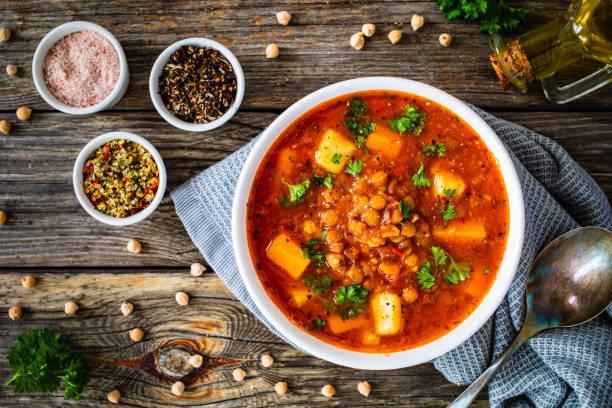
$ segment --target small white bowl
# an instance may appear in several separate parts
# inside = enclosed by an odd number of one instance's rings
[[[340,82],[320,89],[299,100],[276,118],[268,128],[264,130],[249,154],[239,178],[235,192],[232,211],[232,238],[234,253],[242,279],[250,295],[259,309],[273,326],[295,345],[317,357],[344,366],[361,369],[376,370],[398,369],[427,362],[455,348],[475,333],[493,314],[504,298],[514,277],[520,257],[523,242],[525,221],[523,196],[517,173],[510,156],[500,139],[484,120],[462,101],[434,87],[416,81],[391,77],[367,77]],[[421,346],[401,351],[386,353],[367,353],[344,349],[318,339],[294,325],[269,297],[255,270],[248,245],[246,224],[247,218],[247,204],[253,181],[263,157],[282,132],[297,119],[314,107],[338,96],[366,90],[390,90],[406,92],[421,96],[444,106],[466,122],[477,133],[496,159],[506,187],[510,216],[507,243],[500,267],[491,288],[477,307],[464,321],[441,337]]]
[[[83,21],[75,21],[60,25],[45,35],[38,45],[33,58],[32,67],[33,80],[38,91],[41,96],[49,105],[58,110],[65,113],[75,115],[86,115],[98,112],[107,109],[120,101],[127,90],[129,82],[129,71],[126,57],[124,51],[119,42],[114,35],[104,28],[94,23]],[[98,104],[87,107],[74,107],[66,104],[58,100],[49,90],[46,83],[43,72],[43,66],[46,55],[53,46],[57,42],[69,34],[85,30],[89,30],[97,33],[105,37],[113,46],[118,54],[120,65],[120,73],[116,85],[110,94]]]
[[[165,193],[167,181],[167,175],[163,160],[160,154],[152,144],[142,137],[131,133],[120,131],[102,134],[90,141],[83,149],[78,156],[73,171],[73,184],[77,198],[82,207],[93,217],[97,220],[103,223],[115,226],[124,226],[137,223],[145,219],[154,212],[162,200]],[[135,214],[124,218],[112,217],[97,210],[86,195],[83,188],[83,167],[86,161],[95,150],[111,140],[117,140],[119,139],[125,139],[136,143],[142,146],[153,156],[159,171],[159,185],[154,199],[149,206]]]
[[[239,62],[235,55],[227,48],[221,44],[213,40],[204,38],[189,38],[177,42],[171,45],[162,52],[155,62],[152,69],[149,81],[149,85],[150,95],[155,108],[162,118],[172,125],[183,130],[195,132],[200,132],[212,130],[222,125],[232,118],[239,108],[244,96],[245,88],[245,80],[243,71]],[[221,53],[233,67],[237,80],[237,88],[235,100],[226,112],[222,116],[211,122],[203,124],[197,124],[184,121],[176,117],[166,108],[162,99],[159,93],[159,78],[165,65],[176,50],[186,45],[190,45],[205,48],[211,48]]]

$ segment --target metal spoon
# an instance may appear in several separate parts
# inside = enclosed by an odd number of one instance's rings
[[[537,333],[551,328],[575,326],[589,321],[605,310],[612,300],[612,233],[601,228],[593,227],[583,227],[571,231],[554,240],[542,250],[533,263],[527,284],[526,297],[527,310],[524,323],[516,338],[491,366],[454,401],[450,404],[449,408],[468,407],[479,393],[488,383],[505,360]]]

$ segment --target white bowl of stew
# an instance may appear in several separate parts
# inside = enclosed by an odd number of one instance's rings
[[[513,279],[518,264],[524,236],[524,203],[518,176],[507,150],[492,129],[468,105],[444,92],[426,84],[399,78],[367,77],[333,84],[304,97],[280,115],[263,133],[248,156],[238,182],[233,203],[232,232],[234,252],[242,278],[251,297],[268,320],[293,344],[320,358],[343,366],[376,370],[400,368],[427,362],[457,347],[484,325],[501,303]]]

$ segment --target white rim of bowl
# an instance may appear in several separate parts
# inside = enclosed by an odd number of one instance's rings
[[[393,77],[364,77],[336,83],[315,91],[295,103],[269,125],[250,152],[239,177],[234,198],[232,212],[232,237],[234,252],[242,279],[252,299],[269,322],[292,343],[315,356],[336,364],[359,369],[380,370],[403,368],[427,362],[454,349],[479,330],[497,309],[504,298],[514,278],[519,261],[523,243],[525,218],[523,195],[516,169],[508,152],[499,138],[483,119],[462,101],[439,89],[416,81]],[[268,296],[254,268],[247,240],[246,221],[247,203],[254,178],[262,159],[284,129],[309,110],[323,102],[339,96],[367,90],[388,90],[412,93],[434,101],[462,118],[480,137],[496,159],[503,177],[509,202],[510,221],[506,247],[496,278],[488,292],[474,311],[457,326],[444,335],[426,344],[401,351],[385,353],[367,353],[345,349],[325,342],[311,335],[294,325]]]
[[[202,132],[214,129],[222,125],[231,119],[238,110],[243,100],[245,89],[245,80],[242,68],[237,58],[227,47],[211,39],[194,37],[178,41],[172,44],[163,51],[156,60],[151,71],[149,82],[150,97],[156,110],[166,122],[180,129],[195,132]],[[229,108],[222,116],[211,122],[203,124],[197,124],[184,121],[173,115],[165,106],[161,97],[158,92],[159,86],[159,78],[165,65],[176,50],[184,45],[191,45],[204,48],[210,48],[220,52],[228,61],[233,69],[237,79],[237,87],[235,100]]]
[[[53,29],[42,38],[37,47],[32,62],[32,73],[35,86],[39,94],[49,105],[58,110],[65,113],[75,115],[85,115],[95,113],[108,108],[118,102],[124,96],[129,80],[129,70],[124,51],[120,43],[112,33],[103,27],[91,22],[83,21],[73,21],[61,25]],[[93,31],[105,37],[113,46],[118,55],[120,66],[120,70],[119,77],[115,86],[109,95],[97,104],[87,107],[73,107],[58,100],[47,87],[43,72],[43,67],[46,56],[55,43],[72,33],[87,30]],[[54,39],[57,34],[59,37]]]
[[[121,131],[115,131],[99,135],[86,144],[79,154],[76,160],[73,171],[73,182],[74,188],[78,201],[88,214],[97,220],[108,225],[119,226],[124,226],[137,223],[145,219],[154,212],[161,202],[165,193],[167,181],[167,175],[163,159],[157,150],[152,144],[142,137],[132,133]],[[113,217],[96,210],[91,202],[83,190],[83,167],[86,161],[95,150],[111,140],[118,140],[123,139],[131,141],[140,145],[148,151],[153,157],[158,168],[159,176],[159,185],[154,199],[149,206],[135,214],[124,218]]]

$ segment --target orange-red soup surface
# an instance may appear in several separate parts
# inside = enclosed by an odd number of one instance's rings
[[[451,111],[421,97],[395,91],[369,91],[342,96],[319,105],[303,115],[288,127],[267,152],[258,170],[249,197],[247,226],[249,246],[258,275],[270,297],[294,324],[324,341],[343,348],[368,352],[390,352],[415,347],[439,338],[462,322],[480,303],[494,280],[506,246],[509,213],[505,186],[495,159],[475,132]]]

